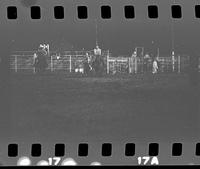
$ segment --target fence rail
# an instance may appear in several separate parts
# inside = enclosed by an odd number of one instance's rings
[[[112,57],[109,51],[103,51],[102,56],[105,63],[106,74],[127,73],[143,73],[152,71],[152,64],[153,60],[151,58],[147,59],[140,57]],[[46,59],[48,64],[47,70],[52,72],[57,71],[74,72],[76,67],[82,67],[84,59],[86,59],[86,54],[92,57],[93,53],[90,51],[66,51],[59,53],[55,51],[51,51],[49,55]],[[27,72],[35,72],[34,63],[34,53],[37,51],[17,51],[10,55],[10,68],[16,72],[26,71]],[[189,64],[189,56],[182,56],[178,55],[180,56],[170,57],[171,56],[165,57],[159,57],[158,59],[159,67],[159,71],[164,73],[165,72],[174,72],[179,73],[187,71]],[[199,60],[199,72],[200,70],[200,58]]]

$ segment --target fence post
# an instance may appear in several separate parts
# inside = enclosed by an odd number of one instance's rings
[[[135,69],[135,73],[137,73],[137,57],[135,57],[135,67],[134,65]]]
[[[17,74],[18,68],[17,63],[18,65],[17,60],[17,55],[15,55],[15,71]]]
[[[35,56],[33,56],[33,72],[35,75],[35,65],[34,67],[35,61]]]
[[[50,67],[52,73],[53,70],[53,58],[51,54],[50,56],[50,62],[51,60]]]
[[[175,56],[173,51],[172,54],[172,67],[174,73],[175,67]]]
[[[71,54],[70,56],[70,72],[71,74],[72,67],[71,58]]]
[[[179,54],[178,57],[178,73],[182,72],[181,71],[181,60],[179,59],[181,59]]]
[[[33,58],[33,73],[35,74],[36,73],[35,66],[34,67],[35,63],[36,53],[34,53]]]
[[[109,74],[109,52],[108,50],[107,59],[107,74]]]

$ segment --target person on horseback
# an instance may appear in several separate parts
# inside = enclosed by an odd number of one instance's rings
[[[94,50],[95,59],[93,63],[93,66],[91,67],[93,67],[95,72],[97,75],[101,75],[103,72],[103,68],[104,64],[103,63],[102,54],[101,50],[98,45],[97,45],[95,49]]]
[[[46,58],[47,54],[47,51],[44,49],[38,49],[38,50],[34,55],[34,62],[35,72],[38,73],[43,73],[47,67],[48,66]]]

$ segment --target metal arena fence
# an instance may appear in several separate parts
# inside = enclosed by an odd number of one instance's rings
[[[75,72],[75,69],[78,68],[83,68],[83,63],[87,57],[86,56],[87,54],[90,58],[94,58],[94,53],[90,51],[67,51],[61,52],[51,51],[48,56],[45,56],[48,65],[47,70],[52,72],[59,71],[63,71],[71,73],[71,72]],[[37,51],[14,51],[10,56],[10,66],[11,70],[14,70],[14,72],[31,72],[35,73],[34,62],[35,62],[34,55]],[[109,52],[110,51],[103,51],[102,54],[103,59],[104,57],[104,63],[105,61],[105,57],[106,59]]]
[[[105,71],[107,74],[126,73],[139,73],[152,72],[152,66],[153,60],[152,58],[146,59],[142,57],[137,57],[123,56],[113,57],[109,51],[102,51],[102,57],[105,64]],[[46,58],[48,65],[47,70],[52,72],[59,71],[70,72],[68,73],[75,72],[75,68],[83,68],[83,63],[87,55],[92,58],[95,55],[90,51],[65,51],[60,53],[56,52],[50,52]],[[179,55],[174,57],[168,56],[158,57],[159,71],[163,73],[170,72],[179,73],[188,71],[189,65],[189,56],[183,55]],[[11,69],[15,72],[30,72],[35,73],[34,62],[34,54],[37,51],[18,51],[12,53],[10,57],[10,63]],[[199,71],[200,69],[200,59],[199,61]]]

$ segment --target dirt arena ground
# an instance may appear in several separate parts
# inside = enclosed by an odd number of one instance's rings
[[[8,126],[7,130],[9,131],[8,137],[11,142],[57,142],[67,142],[71,143],[80,142],[101,142],[123,143],[133,141],[144,143],[152,141],[156,142],[181,141],[187,142],[194,141],[199,138],[199,123],[200,119],[199,102],[199,86],[195,87],[191,87],[188,76],[184,74],[161,74],[155,75],[149,74],[125,76],[85,77],[77,76],[75,77],[63,74],[43,74],[45,75],[12,74],[10,77],[9,99],[8,108],[9,121],[5,122]]]
[[[57,136],[58,137],[83,138],[88,137],[94,139],[123,139],[131,137],[138,137],[142,138],[155,136],[158,137],[182,136],[190,138],[194,134],[197,128],[199,118],[198,91],[192,89],[188,81],[187,75],[146,75],[124,76],[96,77],[72,77],[65,75],[53,74],[55,75],[16,75],[11,76],[10,81],[11,85],[10,96],[10,102],[9,104],[13,129],[13,133],[34,136],[39,135],[44,138]],[[193,129],[194,133],[190,130]]]

